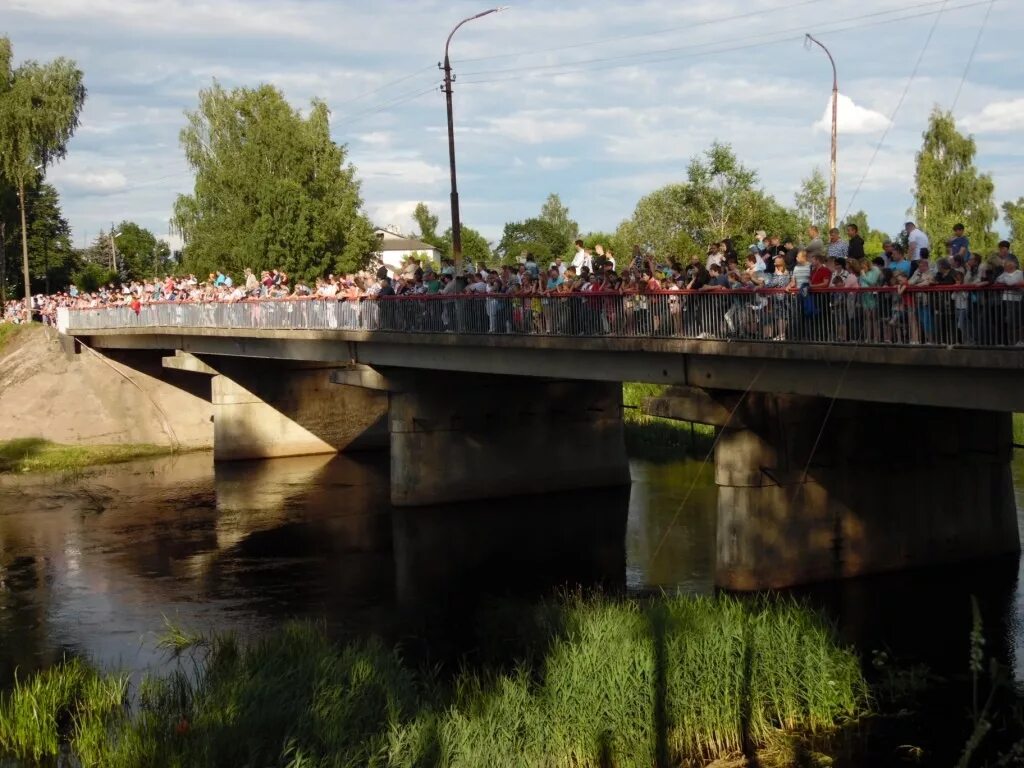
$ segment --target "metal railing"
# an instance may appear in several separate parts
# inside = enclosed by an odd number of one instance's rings
[[[124,328],[203,328],[289,330],[358,330],[380,332],[570,336],[655,337],[844,344],[932,345],[982,347],[1011,347],[1024,345],[1024,290],[992,286],[963,288],[946,286],[921,288],[840,289],[795,291],[780,289],[601,293],[421,295],[350,299],[292,298],[199,303],[155,302],[132,306],[69,310],[57,324],[71,333]]]

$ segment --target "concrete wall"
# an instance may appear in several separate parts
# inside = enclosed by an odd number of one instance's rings
[[[525,377],[429,374],[417,371],[412,380],[415,384],[391,394],[391,503],[402,507],[584,488],[629,484],[629,473],[623,438],[621,386],[617,384],[538,380]]]
[[[899,406],[837,401],[830,414],[828,399],[749,394],[744,410],[745,428],[724,428],[716,449],[716,482],[719,487],[716,583],[730,589],[761,589],[1019,552],[1019,542],[1011,473],[1012,430],[1010,414],[908,405]]]

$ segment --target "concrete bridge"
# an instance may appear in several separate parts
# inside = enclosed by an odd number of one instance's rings
[[[483,299],[465,298],[417,307],[415,323],[400,302],[377,302],[353,323],[346,302],[305,300],[203,305],[144,305],[138,313],[125,308],[62,312],[60,326],[70,343],[82,343],[137,368],[194,373],[194,390],[214,404],[214,460],[249,459],[378,448],[391,450],[391,499],[397,506],[417,506],[625,484],[630,475],[623,440],[621,382],[638,381],[671,385],[645,407],[653,415],[711,424],[719,429],[714,455],[718,493],[717,583],[730,589],[759,589],[1020,551],[1011,473],[1013,411],[1024,411],[1024,350],[1003,344],[969,345],[851,342],[850,328],[813,329],[785,342],[746,338],[692,338],[684,325],[668,321],[663,327],[615,324],[621,305],[569,325],[512,323],[514,306],[496,334],[477,324],[445,329],[483,310]]]

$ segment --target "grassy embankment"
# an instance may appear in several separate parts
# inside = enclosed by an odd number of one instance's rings
[[[626,445],[629,456],[656,461],[665,461],[682,457],[688,454],[703,455],[710,449],[714,439],[714,427],[644,415],[641,410],[644,398],[657,397],[667,388],[662,385],[626,382],[623,386],[624,419]]]
[[[26,330],[27,326],[19,324],[0,322],[0,352],[2,352],[5,346],[14,340],[14,338]]]
[[[856,656],[835,644],[831,630],[812,613],[791,602],[730,598],[666,597],[640,603],[578,597],[533,608],[492,610],[485,622],[487,633],[502,650],[494,659],[485,648],[479,661],[454,675],[413,670],[396,651],[373,639],[334,646],[317,626],[293,623],[246,647],[228,636],[204,640],[179,633],[166,644],[184,654],[177,673],[140,684],[136,706],[127,708],[128,678],[97,673],[78,660],[25,679],[0,703],[0,756],[30,765],[48,764],[64,749],[84,765],[111,768],[247,765],[280,766],[445,766],[621,766],[679,765],[756,751],[787,763],[797,735],[826,731],[867,711],[870,702]]]
[[[175,452],[171,447],[143,444],[81,445],[63,445],[37,438],[20,438],[7,441],[0,441],[0,473],[57,472],[75,471],[91,466],[119,463],[150,457],[165,455]]]

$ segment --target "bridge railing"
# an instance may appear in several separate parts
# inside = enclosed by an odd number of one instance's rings
[[[634,293],[577,292],[548,295],[494,294],[421,295],[343,299],[304,298],[250,299],[233,302],[149,302],[135,308],[128,306],[69,310],[65,322],[69,332],[126,328],[205,328],[285,330],[362,330],[379,332],[738,339],[803,343],[914,345],[918,344],[999,347],[1021,346],[1024,339],[1024,290],[1019,288],[935,286],[924,288],[793,290],[779,289],[673,291]]]

